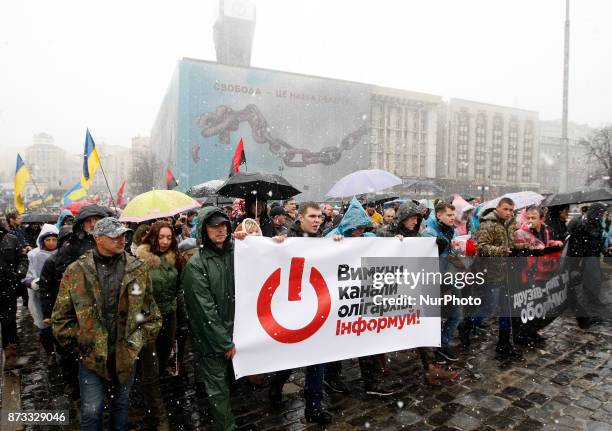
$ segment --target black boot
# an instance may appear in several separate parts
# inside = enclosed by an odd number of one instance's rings
[[[270,403],[271,403],[272,407],[277,408],[282,406],[283,401],[282,386],[279,386],[274,384],[270,384],[269,390],[268,394]]]
[[[465,320],[464,320],[459,324],[458,328],[458,332],[461,343],[464,348],[468,348],[470,346],[470,342],[471,324],[469,323]]]
[[[523,358],[521,351],[517,349],[511,344],[510,339],[510,331],[500,331],[499,336],[499,340],[496,347],[496,352],[498,353],[498,357],[503,360],[519,360]]]
[[[323,425],[329,424],[332,422],[332,418],[331,414],[325,411],[322,407],[317,407],[319,408],[305,409],[305,418],[307,422],[312,422],[317,423]]]

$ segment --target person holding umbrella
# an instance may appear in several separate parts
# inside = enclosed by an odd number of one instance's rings
[[[245,214],[237,218],[234,224],[234,230],[241,225],[244,220],[248,218],[253,219],[258,222],[263,235],[270,238],[276,236],[276,231],[267,211],[267,201],[258,197],[256,194],[250,194],[246,196],[244,206],[245,210]]]

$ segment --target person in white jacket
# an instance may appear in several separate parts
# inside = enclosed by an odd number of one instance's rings
[[[38,283],[41,271],[46,260],[51,256],[56,253],[59,231],[55,225],[48,224],[44,224],[37,238],[37,248],[30,250],[27,255],[29,262],[28,271],[24,283],[29,287],[28,304],[29,311],[39,332],[40,341],[47,354],[50,363],[55,362],[54,349],[54,345],[51,327],[47,323],[43,322],[43,316],[38,287]]]

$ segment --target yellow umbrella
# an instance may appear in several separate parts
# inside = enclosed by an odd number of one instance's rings
[[[158,218],[170,217],[181,212],[200,207],[200,205],[197,201],[183,193],[172,190],[153,190],[134,197],[123,210],[120,221],[133,222],[137,223]]]

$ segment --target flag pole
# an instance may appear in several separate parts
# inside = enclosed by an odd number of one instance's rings
[[[114,201],[112,192],[109,186],[109,185],[100,157],[99,159],[101,172],[102,172],[105,182],[106,185],[110,195],[110,200],[112,204],[113,207],[116,208],[115,202]]]
[[[44,199],[44,198],[41,193],[36,182],[35,181],[31,171],[25,162],[25,159],[23,162],[26,167],[30,173],[30,179],[32,182],[38,194],[41,201],[41,205],[46,209],[44,210],[48,210],[48,209],[45,204]]]

